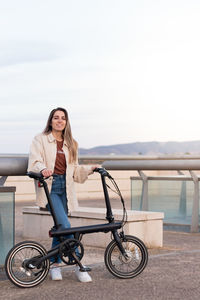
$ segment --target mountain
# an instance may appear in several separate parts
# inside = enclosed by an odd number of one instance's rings
[[[88,149],[80,148],[80,154],[83,155],[136,155],[140,154],[142,155],[165,154],[200,154],[200,141],[196,141],[174,142],[159,142],[154,141],[150,142],[139,142],[123,144],[119,144],[106,146],[99,146],[92,148]]]

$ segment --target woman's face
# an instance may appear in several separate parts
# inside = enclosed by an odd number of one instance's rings
[[[66,125],[66,120],[65,115],[63,111],[59,111],[59,110],[55,112],[53,116],[51,124],[52,128],[52,131],[61,131],[61,132],[65,129]]]

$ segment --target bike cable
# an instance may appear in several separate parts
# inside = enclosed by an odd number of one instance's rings
[[[119,196],[122,204],[123,209],[122,224],[122,230],[127,221],[127,213],[125,205],[125,202],[122,195],[120,190],[115,180],[110,176],[108,177],[111,182],[115,188],[115,190],[113,189],[106,183],[106,185],[108,188]]]

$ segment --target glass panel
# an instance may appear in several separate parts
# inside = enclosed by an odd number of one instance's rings
[[[191,224],[192,209],[194,192],[194,185],[193,181],[177,180],[152,180],[148,179],[148,201],[149,211],[160,212],[164,212],[164,223],[182,224],[184,225]],[[142,204],[142,180],[132,179],[131,182],[131,209],[136,210],[141,210]]]
[[[168,180],[164,181],[165,180],[160,180],[153,181],[149,181],[148,189],[149,211],[157,211],[164,212],[164,220],[166,223],[185,224],[191,224],[192,208],[193,199],[194,185],[192,181],[179,181],[171,180],[173,181]]]
[[[1,247],[0,256],[0,265],[4,265],[5,259],[6,256],[9,250],[13,247],[14,243],[14,193],[5,192],[1,192],[0,195],[0,249]]]
[[[142,180],[133,179],[135,180],[131,180],[131,209],[134,210],[141,210],[141,205],[142,189]]]

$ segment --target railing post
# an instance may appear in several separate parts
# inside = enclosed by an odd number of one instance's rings
[[[186,216],[187,207],[186,204],[186,181],[182,181],[181,186],[180,200],[179,205],[179,212],[182,216]],[[179,175],[184,175],[184,173],[180,171],[177,171]]]
[[[1,176],[0,179],[0,186],[3,186],[5,182],[6,181],[8,176]]]
[[[198,232],[199,230],[199,186],[198,177],[193,171],[189,171],[193,180],[194,184],[194,192],[193,201],[192,214],[191,227],[190,231],[193,232]]]
[[[138,170],[138,172],[142,179],[143,185],[142,183],[142,187],[141,204],[141,210],[144,211],[148,211],[148,178],[142,171]]]

